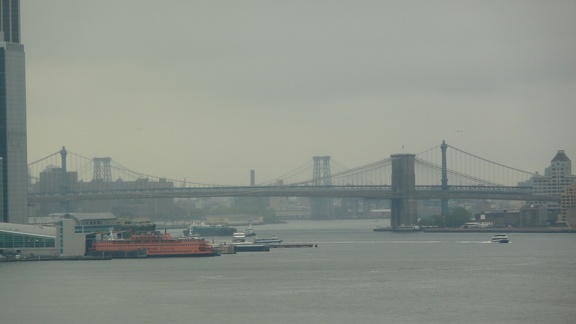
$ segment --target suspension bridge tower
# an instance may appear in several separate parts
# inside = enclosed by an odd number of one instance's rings
[[[330,166],[330,156],[314,156],[313,159],[314,163],[313,174],[313,185],[318,186],[332,186]],[[321,219],[328,219],[334,217],[333,198],[322,197],[320,198],[311,198],[311,206],[312,218]]]
[[[69,185],[67,171],[67,152],[64,146],[63,146],[60,152],[59,151],[61,158],[61,178],[60,193],[63,197],[67,195],[70,190]],[[68,200],[65,200],[61,201],[61,207],[63,212],[65,213],[69,212],[69,202]]]
[[[93,180],[102,180],[105,182],[110,182],[112,181],[111,170],[111,158],[109,157],[106,157],[102,158],[93,158],[94,167],[93,172]]]
[[[399,193],[399,197],[391,199],[391,227],[396,228],[400,225],[416,225],[418,220],[417,213],[417,201],[415,198],[415,154],[397,154],[391,155],[392,169],[392,191]]]
[[[448,187],[447,166],[447,162],[446,153],[448,145],[446,144],[444,140],[443,141],[440,147],[441,147],[442,158],[441,173],[442,178],[441,179],[441,190],[446,191],[450,188]],[[446,198],[442,198],[441,201],[441,216],[446,217],[446,214],[447,216],[449,210],[448,205],[448,199]]]

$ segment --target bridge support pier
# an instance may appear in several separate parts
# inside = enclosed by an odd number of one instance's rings
[[[397,154],[395,155],[391,155],[392,167],[392,191],[400,194],[400,198],[395,198],[391,200],[391,227],[395,228],[401,225],[416,225],[418,220],[417,211],[417,202],[415,198],[415,154]]]

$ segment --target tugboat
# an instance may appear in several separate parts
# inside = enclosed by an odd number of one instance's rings
[[[491,242],[496,243],[509,243],[509,239],[506,234],[496,234],[491,238]]]
[[[249,237],[256,236],[256,234],[252,227],[252,225],[250,225],[249,228],[245,229],[244,232],[245,237]]]

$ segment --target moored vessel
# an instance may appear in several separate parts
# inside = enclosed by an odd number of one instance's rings
[[[273,237],[267,238],[255,239],[253,243],[256,244],[275,244],[283,242],[284,241],[280,239],[276,236],[271,236]]]
[[[417,232],[422,230],[422,228],[416,225],[400,225],[396,227],[378,227],[373,229],[373,231],[377,232],[381,231],[398,232]]]
[[[253,252],[270,251],[270,245],[264,244],[241,243],[240,243],[238,244],[233,244],[235,253],[236,252]]]

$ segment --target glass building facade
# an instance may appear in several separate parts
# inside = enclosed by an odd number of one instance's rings
[[[12,43],[20,43],[20,0],[0,0],[0,20],[1,18],[0,27],[3,32],[4,36],[4,41]]]
[[[0,231],[0,250],[9,249],[18,249],[41,248],[55,248],[55,238],[52,236],[38,235],[23,233],[3,231]]]
[[[20,6],[18,0],[0,0],[0,26],[3,30],[0,34],[0,156],[1,160],[0,191],[0,221],[26,224],[27,220],[27,205],[28,185],[27,152],[26,108],[25,63],[24,47],[20,42]]]

